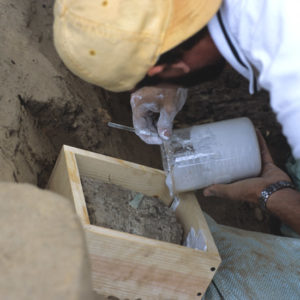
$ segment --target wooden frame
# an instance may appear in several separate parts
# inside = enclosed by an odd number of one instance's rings
[[[185,193],[180,195],[180,203],[176,210],[176,214],[184,228],[184,239],[193,227],[197,231],[201,229],[207,243],[207,251],[203,251],[142,237],[97,226],[91,225],[80,180],[80,175],[116,184],[125,188],[151,196],[158,196],[166,205],[170,205],[172,201],[165,183],[165,175],[163,171],[67,146],[63,146],[49,181],[48,188],[64,196],[74,202],[75,208],[85,230],[92,270],[93,287],[99,293],[107,296],[112,295],[121,299],[181,299],[201,299],[221,261],[218,251],[197,200],[193,193]]]

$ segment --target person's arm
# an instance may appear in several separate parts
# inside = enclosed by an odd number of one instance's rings
[[[300,234],[300,192],[292,189],[287,188],[278,191],[272,194],[269,198],[267,204],[267,209],[272,213],[282,220],[282,222],[288,225],[292,228],[298,233]]]
[[[261,149],[263,167],[260,177],[252,178],[243,180],[230,184],[219,184],[208,187],[203,191],[204,196],[215,196],[230,199],[234,201],[244,201],[259,204],[259,198],[262,192],[268,185],[273,184],[279,181],[291,181],[288,175],[275,165],[265,142],[259,131],[258,133],[258,137]],[[286,224],[293,228],[296,232],[300,233],[300,192],[289,188],[285,188],[272,193],[266,204],[267,209],[272,213],[277,216]]]

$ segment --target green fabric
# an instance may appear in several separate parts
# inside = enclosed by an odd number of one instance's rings
[[[300,262],[300,240],[296,239],[242,230],[217,224],[212,218],[205,214],[206,219],[222,259],[222,262],[203,298],[206,300],[270,300],[276,299],[281,300],[300,300],[300,282],[299,278]]]
[[[296,238],[300,239],[300,235],[298,234],[292,229],[288,226],[284,224],[281,224],[280,229],[280,230],[283,235],[283,236],[287,237]]]
[[[208,300],[259,300],[282,299],[296,300],[300,299],[300,282],[299,278],[300,262],[300,237],[287,226],[283,224],[281,228],[283,234],[290,237],[284,237],[242,230],[217,224],[212,218],[205,214],[206,219],[217,246],[222,259],[222,262],[210,285],[205,294],[203,299]],[[291,157],[286,164],[287,170],[295,185],[300,191],[300,160],[296,161]]]
[[[300,160],[296,160],[291,156],[288,160],[286,164],[287,171],[290,177],[292,178],[293,182],[298,190],[300,190]]]
[[[290,156],[286,164],[287,172],[288,174],[291,178],[297,189],[298,190],[300,191],[300,160],[296,160],[291,156]],[[294,231],[288,226],[284,224],[282,224],[280,228],[281,233],[285,236],[288,237],[296,238],[300,238],[300,235],[298,234]]]

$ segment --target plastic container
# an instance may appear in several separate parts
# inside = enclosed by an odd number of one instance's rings
[[[223,183],[229,183],[240,179],[257,176],[261,170],[261,159],[260,150],[255,130],[251,121],[247,117],[239,118],[191,127],[183,129],[174,130],[171,140],[163,145],[161,148],[163,164],[167,177],[166,182],[172,195],[182,192],[189,191],[203,188],[212,184]]]

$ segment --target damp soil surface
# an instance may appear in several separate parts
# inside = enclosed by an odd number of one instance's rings
[[[160,201],[157,197],[150,197],[121,187],[111,183],[107,183],[83,176],[81,176],[81,181],[91,224],[108,228],[150,238],[167,242],[178,244],[182,244],[183,230],[182,225],[177,220],[174,212]]]

